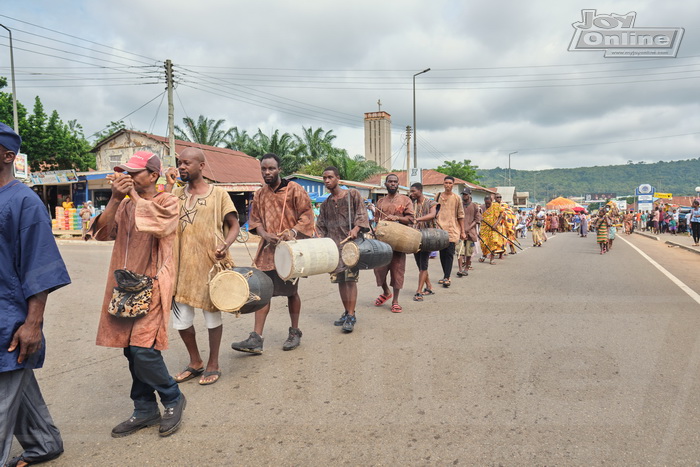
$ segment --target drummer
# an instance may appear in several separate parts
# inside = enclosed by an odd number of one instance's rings
[[[358,190],[352,188],[342,189],[339,185],[340,178],[338,168],[330,166],[323,171],[323,179],[326,189],[330,192],[330,196],[321,204],[319,216],[316,221],[316,229],[319,236],[332,238],[340,248],[343,241],[357,238],[360,232],[367,232],[369,228],[369,222],[366,209],[361,195]],[[341,254],[338,267],[330,276],[331,282],[338,284],[340,297],[345,310],[340,319],[333,323],[337,326],[342,326],[342,330],[349,333],[353,331],[356,322],[357,282],[359,278],[359,268],[347,268],[343,262]]]
[[[230,197],[224,189],[207,183],[202,172],[205,167],[205,155],[201,149],[189,147],[180,152],[177,168],[170,168],[166,173],[166,191],[172,192],[179,200],[179,222],[178,235],[175,244],[175,256],[178,260],[177,278],[172,309],[173,326],[179,333],[189,354],[189,362],[181,372],[174,376],[176,382],[181,383],[199,377],[199,385],[208,385],[216,383],[221,375],[218,359],[223,330],[221,313],[212,303],[207,285],[209,271],[217,261],[230,260],[228,251],[239,232],[238,214]],[[201,308],[209,340],[209,357],[205,368],[198,348],[194,324],[195,308]],[[178,174],[186,186],[174,187]]]
[[[414,214],[412,203],[409,197],[398,193],[399,181],[398,176],[392,173],[386,176],[385,184],[388,194],[378,201],[374,210],[377,221],[383,220],[397,222],[406,225],[413,224]],[[398,301],[400,291],[403,287],[405,271],[406,254],[394,250],[391,264],[374,269],[377,284],[383,291],[375,301],[375,306],[382,306],[388,299],[392,298],[391,312],[398,313],[403,311]],[[391,271],[391,282],[387,285],[387,275]],[[389,284],[393,289],[393,293],[389,288]]]
[[[423,186],[420,182],[412,183],[410,188],[409,197],[413,200],[415,217],[414,222],[414,227],[419,230],[430,228],[436,228],[435,218],[437,214],[437,203],[423,195]],[[418,286],[413,298],[414,301],[423,301],[423,295],[434,295],[435,293],[432,289],[432,284],[430,283],[428,271],[430,251],[420,251],[413,254],[419,271]]]
[[[273,296],[287,296],[291,325],[287,339],[283,345],[283,350],[293,350],[299,346],[302,333],[298,326],[301,308],[301,301],[298,291],[298,281],[283,281],[276,272],[274,264],[274,255],[275,247],[279,242],[312,237],[314,228],[311,201],[305,190],[298,184],[280,177],[280,158],[276,154],[266,153],[260,160],[262,177],[266,184],[255,192],[250,211],[249,230],[261,237],[254,262],[256,267],[267,274],[273,281]],[[232,343],[232,348],[238,351],[259,354],[263,352],[263,330],[270,308],[269,304],[255,312],[254,330],[246,340]]]

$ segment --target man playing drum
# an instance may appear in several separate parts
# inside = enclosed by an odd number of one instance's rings
[[[299,184],[280,178],[280,158],[275,154],[269,153],[262,156],[261,162],[261,173],[266,185],[255,192],[250,213],[249,230],[261,237],[254,263],[257,268],[264,272],[272,279],[274,287],[273,296],[287,296],[291,323],[288,337],[283,346],[283,350],[293,350],[299,346],[302,333],[298,326],[301,307],[301,300],[298,293],[298,282],[284,282],[276,272],[274,262],[275,247],[279,242],[311,237],[313,233],[313,221],[314,217],[310,197]],[[263,328],[270,309],[269,304],[255,312],[254,330],[246,340],[232,343],[232,348],[239,351],[257,354],[261,354],[263,350]]]
[[[327,167],[323,173],[323,181],[330,195],[321,205],[319,215],[316,222],[317,233],[321,237],[328,237],[334,240],[339,247],[344,240],[357,238],[360,232],[367,232],[369,228],[369,222],[366,209],[361,195],[358,190],[351,188],[346,190],[339,187],[339,170],[335,167]],[[337,326],[342,326],[343,331],[352,332],[356,323],[355,308],[357,300],[357,283],[359,276],[359,268],[348,268],[343,262],[341,254],[338,267],[331,275],[331,283],[337,283],[339,288],[339,294],[345,310],[340,319],[333,323]]]
[[[375,209],[375,216],[379,221],[384,220],[409,225],[413,223],[414,213],[412,203],[409,197],[398,193],[399,181],[398,176],[394,174],[388,174],[385,180],[385,184],[388,194],[377,202]],[[398,304],[399,292],[403,287],[405,271],[406,254],[394,250],[391,263],[389,265],[374,269],[377,285],[382,288],[383,292],[375,301],[375,306],[380,306],[393,296],[391,310],[395,313],[403,312],[402,307]],[[391,271],[391,282],[387,285],[387,275]],[[389,284],[393,289],[393,293],[389,288]]]
[[[419,230],[430,228],[436,228],[435,222],[437,203],[423,195],[423,185],[418,182],[411,184],[409,196],[413,201],[413,206],[415,215],[414,222],[414,227]],[[430,251],[422,250],[413,254],[419,271],[418,286],[413,298],[414,301],[423,301],[423,295],[434,295],[430,281],[428,271]]]
[[[177,169],[171,167],[167,172],[166,191],[171,191],[179,200],[179,224],[174,253],[178,265],[172,310],[173,328],[177,329],[188,351],[190,363],[174,378],[179,384],[201,375],[199,385],[208,385],[217,382],[221,375],[218,358],[222,334],[222,323],[221,312],[216,309],[209,296],[208,280],[210,270],[217,261],[230,261],[227,251],[238,235],[239,227],[237,211],[228,193],[222,188],[208,184],[202,174],[205,164],[205,156],[202,150],[197,148],[186,148],[179,155]],[[205,368],[199,352],[194,325],[195,307],[202,310],[209,337],[209,358]],[[178,173],[186,186],[173,188]]]

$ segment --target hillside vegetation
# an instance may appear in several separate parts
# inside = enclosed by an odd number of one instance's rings
[[[585,167],[569,169],[554,169],[533,171],[511,170],[512,185],[519,191],[529,191],[532,199],[545,200],[558,196],[582,196],[588,193],[615,193],[619,196],[634,195],[635,188],[644,183],[651,184],[658,192],[669,193],[676,195],[695,195],[695,187],[700,186],[700,158],[679,161],[648,163],[629,163],[625,165]],[[498,167],[494,169],[478,169],[479,184],[486,187],[503,186],[507,185],[508,169]]]

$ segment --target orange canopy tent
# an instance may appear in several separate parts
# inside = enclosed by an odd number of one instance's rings
[[[546,210],[573,210],[574,207],[580,207],[580,205],[574,201],[570,199],[562,197],[559,197],[552,200],[546,204]]]

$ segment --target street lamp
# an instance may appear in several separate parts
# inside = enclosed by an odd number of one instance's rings
[[[414,168],[417,168],[417,139],[416,116],[416,103],[415,82],[416,76],[421,74],[426,73],[432,69],[428,68],[424,70],[413,75],[413,127],[414,149],[413,155],[414,159]],[[410,174],[407,175],[407,181],[408,181]]]
[[[12,89],[13,101],[13,113],[14,127],[14,131],[19,134],[18,123],[17,103],[16,96],[15,77],[14,64],[13,53],[12,34],[11,30],[4,25],[0,24],[0,28],[1,27],[8,31],[9,35],[10,54],[11,68]]]
[[[510,187],[512,185],[511,176],[511,156],[512,154],[516,154],[519,151],[517,151],[509,153],[508,158],[509,158],[508,173],[508,181]]]

